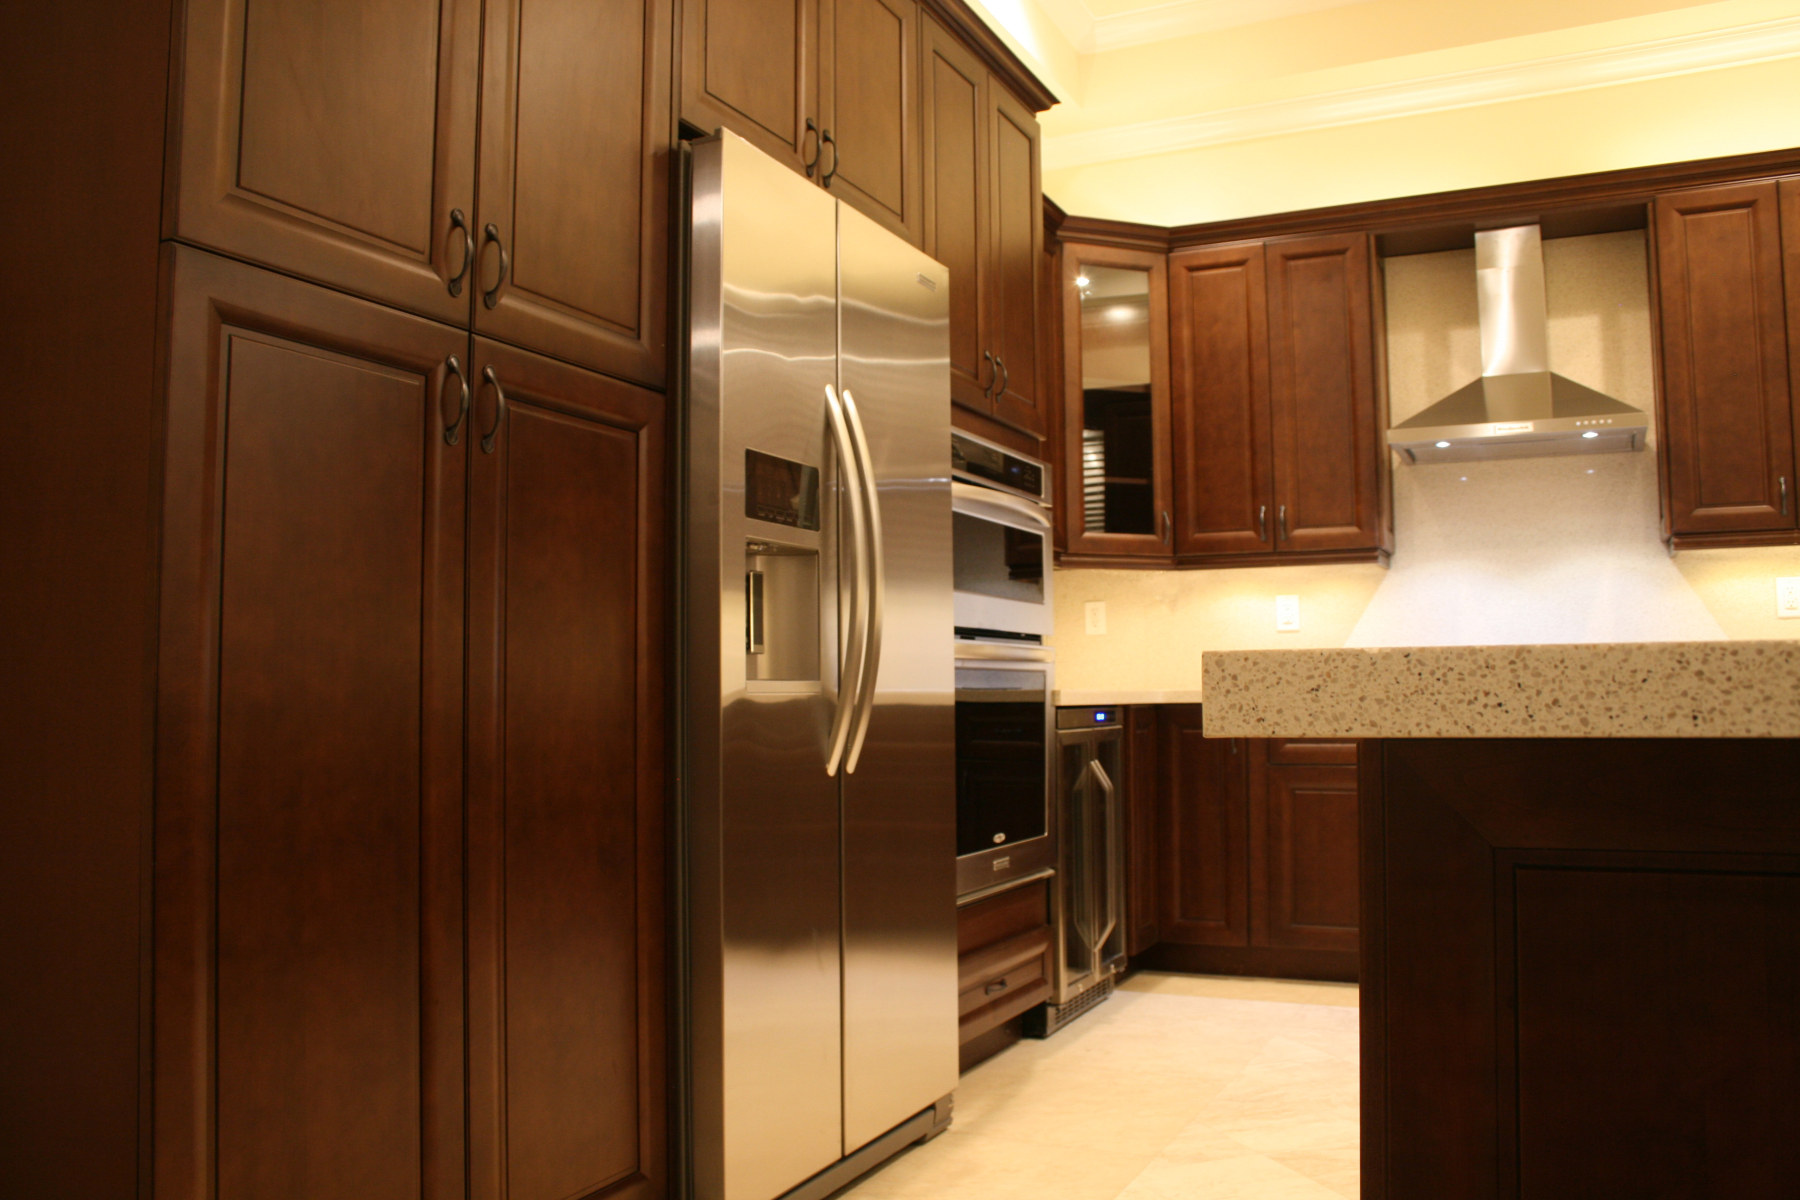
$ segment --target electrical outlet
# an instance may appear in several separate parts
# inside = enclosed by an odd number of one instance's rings
[[[1090,635],[1103,635],[1107,632],[1106,605],[1104,601],[1090,601],[1085,603],[1084,608],[1086,633]]]
[[[1778,618],[1800,618],[1800,577],[1783,577],[1776,580],[1776,591],[1777,599],[1776,614]]]
[[[1276,600],[1276,631],[1297,631],[1300,627],[1299,597],[1295,595],[1277,595]]]

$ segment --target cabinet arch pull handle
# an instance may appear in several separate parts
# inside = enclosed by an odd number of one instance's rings
[[[497,305],[499,294],[507,278],[510,262],[509,256],[496,225],[491,222],[485,225],[483,233],[483,250],[489,242],[498,247],[500,255],[498,275],[492,288],[483,292],[483,302],[485,307],[491,310]]]
[[[484,384],[492,386],[496,398],[495,413],[492,425],[482,438],[480,444],[483,453],[493,454],[498,433],[504,420],[506,407],[506,396],[492,365],[483,368],[482,376]]]
[[[1003,978],[987,984],[984,990],[984,994],[991,995],[1003,990],[1007,987],[1007,980]]]
[[[459,296],[475,259],[475,238],[462,209],[456,208],[450,212],[450,231],[462,230],[463,254],[461,266],[448,281],[448,291],[451,296]]]
[[[1785,517],[1788,513],[1788,483],[1786,475],[1778,476],[1780,499],[1780,514]]]
[[[1267,522],[1267,504],[1259,505],[1257,521],[1258,525],[1258,540],[1265,543],[1268,539]]]
[[[983,397],[991,400],[993,394],[994,386],[998,379],[998,361],[992,353],[984,350],[983,359],[992,368],[989,372],[989,381],[983,388]]]
[[[1280,540],[1284,542],[1289,540],[1289,531],[1287,515],[1287,506],[1281,504],[1278,508],[1278,528]]]
[[[1164,543],[1170,543],[1172,538],[1172,520],[1169,512],[1166,509],[1161,512],[1163,531],[1162,539]]]
[[[829,189],[839,167],[840,161],[840,149],[829,129],[820,134],[820,143],[819,160],[822,161],[825,146],[830,145],[832,152],[832,161],[830,169],[823,172],[821,179],[822,186]]]
[[[460,440],[461,429],[468,416],[471,405],[471,390],[468,380],[456,355],[450,355],[446,361],[446,372],[455,377],[460,385],[460,405],[457,418],[444,428],[443,434],[445,445],[456,446]]]
[[[804,172],[807,178],[812,178],[822,156],[822,143],[818,140],[819,128],[813,118],[807,118],[801,140],[800,147]],[[805,149],[808,135],[814,135],[813,152],[809,157]]]
[[[996,397],[1003,396],[1010,387],[1010,372],[1001,357],[995,356],[994,361],[1000,374],[1000,379],[994,393]]]

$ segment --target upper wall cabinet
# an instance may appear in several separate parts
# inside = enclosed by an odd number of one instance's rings
[[[319,1],[194,0],[187,8],[165,234],[506,339],[609,373],[659,386],[665,367],[669,18],[667,5],[625,0],[581,6],[526,0],[474,0],[390,0],[347,23],[342,6]]]
[[[681,118],[705,132],[726,127],[809,177],[916,245],[920,240],[922,223],[918,94],[918,9],[915,0],[691,0],[683,10]]]
[[[929,17],[923,34],[924,212],[922,248],[951,270],[951,400],[961,409],[1040,439],[1047,433],[1047,385],[1040,379],[1037,357],[1038,271],[1043,252],[1039,133],[1035,115],[962,43]]]
[[[1800,178],[1680,191],[1656,197],[1654,219],[1661,360],[1661,447],[1666,532],[1675,546],[1780,544],[1797,540],[1795,401],[1800,392],[1800,363],[1789,363],[1792,348],[1800,345]]]
[[[1387,456],[1381,440],[1385,410],[1379,374],[1381,306],[1370,238],[1363,234],[1337,234],[1195,248],[1170,255],[1173,399],[1172,412],[1176,561],[1185,565],[1252,565],[1257,563],[1376,560],[1392,548],[1386,482]]]
[[[1088,556],[1169,557],[1172,537],[1169,421],[1167,272],[1164,256],[1154,252],[1065,242],[1063,246],[1065,401],[1062,421],[1063,497],[1067,553]]]

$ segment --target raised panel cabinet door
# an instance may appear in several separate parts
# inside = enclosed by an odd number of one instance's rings
[[[1356,765],[1253,765],[1251,780],[1250,860],[1253,944],[1280,948],[1357,951],[1359,922],[1358,799]]]
[[[1794,529],[1796,525],[1794,419],[1789,390],[1788,331],[1784,313],[1781,225],[1775,181],[1669,193],[1656,197],[1654,211],[1662,373],[1662,452],[1665,464],[1669,529],[1674,535]]]
[[[569,1197],[647,1200],[667,1194],[663,802],[664,402],[657,394],[477,337],[470,438],[468,828],[471,1197],[481,1200],[564,1200]]]
[[[1375,384],[1371,237],[1363,233],[1274,240],[1265,244],[1269,334],[1269,373],[1274,453],[1275,505],[1272,530],[1278,552],[1374,549],[1381,544],[1379,498],[1380,457],[1385,454]]]
[[[669,5],[643,0],[495,0],[486,11],[477,261],[473,273],[475,331],[651,386],[661,386],[665,372],[669,146]]]
[[[480,0],[377,0],[351,5],[322,0],[196,0],[186,6],[164,234],[448,321],[467,321],[475,212],[475,145],[481,14]]]
[[[929,16],[923,22],[921,105],[924,145],[923,250],[949,268],[951,397],[954,404],[987,416],[993,408],[989,392],[998,375],[992,365],[983,299],[989,285],[989,222],[985,216],[989,194],[987,98],[989,83],[987,72],[973,54]]]
[[[1164,706],[1160,730],[1162,830],[1160,933],[1164,941],[1188,945],[1245,946],[1250,944],[1248,845],[1247,746],[1256,744],[1242,739],[1209,739],[1203,736],[1200,705]]]
[[[916,246],[922,239],[921,155],[922,146],[918,92],[919,55],[919,11],[916,0],[826,0],[821,4],[820,107],[818,122],[832,140],[822,152],[819,177],[828,190]]]
[[[1170,255],[1171,399],[1172,458],[1175,477],[1175,549],[1177,554],[1254,553],[1274,550],[1276,525],[1268,354],[1268,324],[1263,243],[1244,242],[1182,251]]]
[[[1034,114],[997,83],[990,83],[991,238],[992,274],[987,290],[989,347],[999,361],[1000,379],[992,389],[994,419],[1040,437],[1047,431],[1047,396],[1039,381],[1037,358],[1038,300],[1037,273],[1042,255],[1043,219],[1039,128]]]
[[[823,150],[817,118],[819,6],[832,0],[686,0],[682,7],[680,118],[708,135],[722,126],[750,141],[763,151],[814,178]]]
[[[169,340],[155,837],[153,1181],[156,1193],[235,1200],[452,1200],[463,1195],[462,774],[463,583],[466,332],[179,246],[169,251]]]

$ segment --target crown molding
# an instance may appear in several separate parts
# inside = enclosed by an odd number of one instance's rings
[[[1059,169],[1452,109],[1494,104],[1800,55],[1800,18],[1786,18],[1739,27],[1428,77],[1169,118],[1044,139],[1045,169]]]
[[[1077,44],[1085,52],[1104,52],[1152,42],[1181,38],[1364,3],[1368,0],[1175,0],[1168,4],[1092,19],[1085,46]]]

